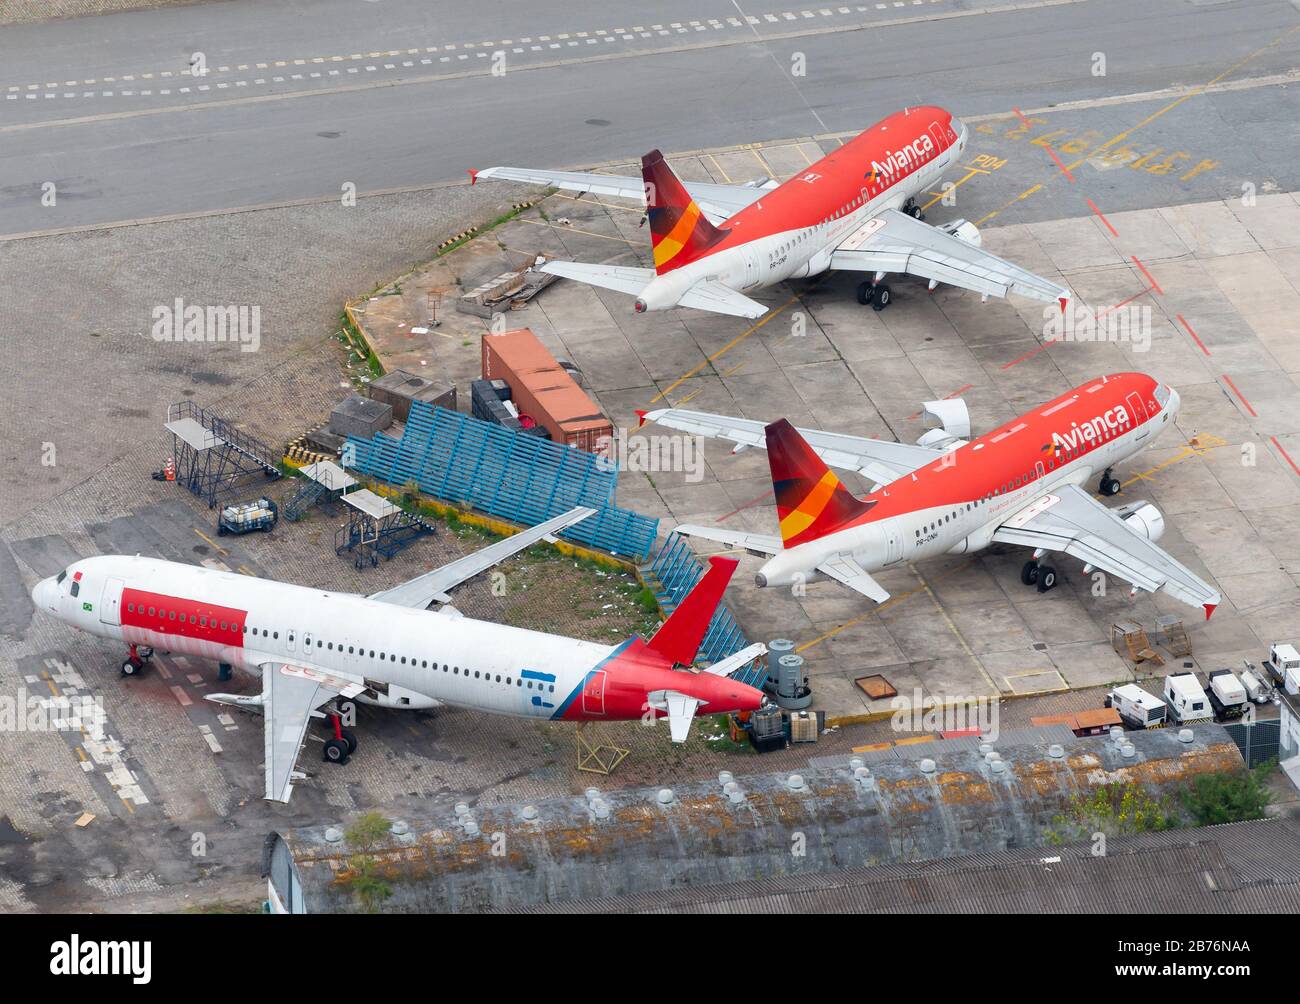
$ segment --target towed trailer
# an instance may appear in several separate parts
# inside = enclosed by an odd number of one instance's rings
[[[217,530],[219,535],[248,533],[257,530],[268,531],[273,528],[278,520],[278,508],[275,502],[267,498],[263,497],[252,501],[232,504],[224,506],[219,513]]]

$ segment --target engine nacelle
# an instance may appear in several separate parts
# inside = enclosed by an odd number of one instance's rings
[[[1120,506],[1112,510],[1132,529],[1151,542],[1159,541],[1165,529],[1163,514],[1150,502],[1136,502]]]
[[[979,229],[974,224],[962,218],[940,226],[939,229],[975,247],[981,247],[982,239]]]
[[[921,418],[928,429],[917,441],[918,445],[926,446],[941,450],[951,449],[969,438],[971,430],[969,411],[963,399],[924,402]]]

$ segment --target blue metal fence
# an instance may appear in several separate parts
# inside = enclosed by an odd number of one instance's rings
[[[653,559],[648,579],[661,605],[669,611],[679,603],[702,576],[703,568],[684,538],[676,534],[670,534]],[[748,643],[739,625],[730,611],[723,606],[719,606],[712,619],[700,648],[700,656],[710,662],[716,662],[746,647]],[[767,676],[766,660],[760,657],[733,677],[754,687],[761,687]]]
[[[535,525],[581,504],[597,509],[597,514],[561,532],[563,537],[644,561],[656,538],[658,520],[614,506],[617,472],[610,463],[586,452],[417,401],[413,403],[400,439],[379,432],[370,440],[348,437],[346,465],[362,474],[399,486],[414,482],[427,494],[450,502],[468,504],[484,512],[525,525]]]

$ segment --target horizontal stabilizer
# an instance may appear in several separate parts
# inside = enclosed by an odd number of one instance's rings
[[[841,554],[816,567],[819,571],[878,603],[883,603],[890,598],[890,593],[886,590],[848,554]]]
[[[714,675],[723,676],[729,676],[748,665],[758,658],[767,653],[767,646],[761,642],[753,644],[734,654],[716,662],[705,668],[704,672]]]
[[[630,266],[617,266],[567,261],[549,261],[538,267],[538,271],[636,296],[656,277],[653,269]]]
[[[697,709],[703,702],[691,696],[675,691],[667,691],[664,695],[667,706],[667,715],[669,720],[671,739],[674,743],[682,743],[686,741]]]
[[[678,306],[752,319],[760,317],[768,312],[768,307],[748,297],[716,280],[702,280],[690,288],[678,301]]]

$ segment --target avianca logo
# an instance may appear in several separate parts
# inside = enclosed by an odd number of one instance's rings
[[[897,173],[912,170],[920,163],[925,161],[934,151],[934,144],[928,135],[923,134],[911,143],[896,151],[889,151],[886,160],[882,163],[872,160],[871,171],[864,175],[864,178],[877,179],[881,174],[891,178]]]
[[[1053,443],[1058,450],[1072,450],[1082,444],[1091,444],[1104,436],[1106,430],[1115,430],[1123,428],[1132,422],[1124,406],[1120,405],[1095,418],[1080,424],[1075,422],[1067,434],[1052,432]]]

